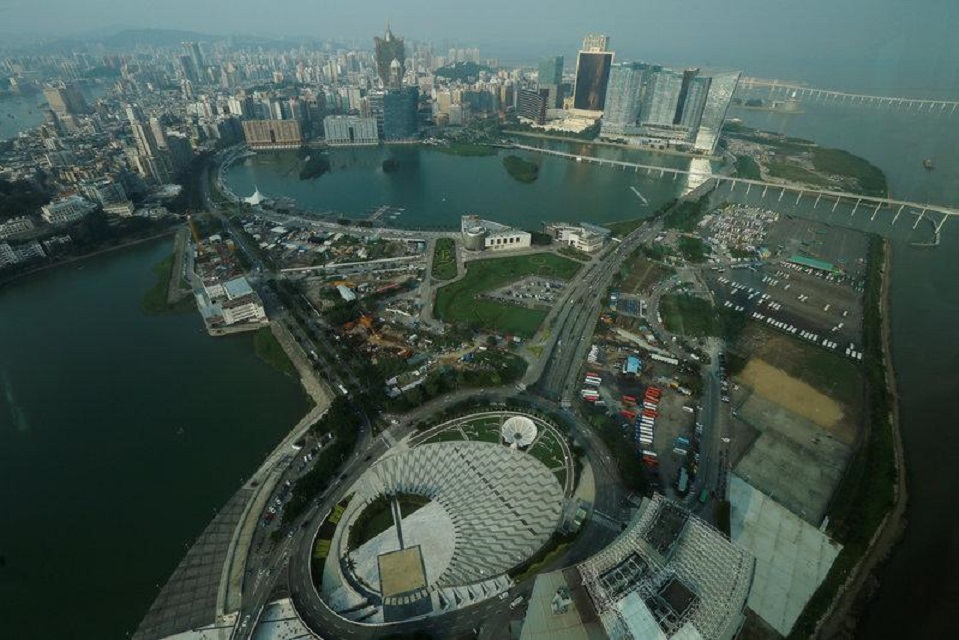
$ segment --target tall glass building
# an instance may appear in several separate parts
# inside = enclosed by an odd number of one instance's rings
[[[629,132],[629,128],[636,124],[640,114],[642,91],[643,86],[649,71],[649,65],[637,63],[617,64],[611,67],[607,89],[602,130],[604,134],[623,134]]]
[[[670,69],[662,68],[652,74],[644,97],[640,121],[644,124],[667,126],[673,125],[683,83],[683,74]]]
[[[578,53],[575,84],[573,95],[573,108],[586,111],[600,111],[604,109],[608,81],[613,58],[613,52],[607,51],[609,40],[608,36],[591,34],[584,38],[582,50]]]
[[[390,88],[399,88],[402,83],[402,79],[405,73],[405,51],[404,40],[393,35],[388,26],[383,38],[374,37],[375,53],[375,60],[378,74],[384,85]]]
[[[397,89],[390,89],[383,95],[383,135],[386,140],[405,140],[415,138],[418,131],[418,110],[419,92],[417,87],[405,87]]]
[[[698,150],[712,153],[715,149],[719,139],[724,119],[741,75],[740,71],[718,74],[712,76],[699,127],[695,138],[694,147]]]

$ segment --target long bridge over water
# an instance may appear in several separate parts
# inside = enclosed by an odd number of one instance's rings
[[[748,77],[742,77],[739,82],[737,89],[743,90],[758,89],[767,89],[770,95],[783,95],[795,99],[816,100],[836,104],[885,106],[910,110],[925,113],[942,113],[955,114],[959,108],[959,101],[871,95],[816,88],[785,81]]]
[[[894,225],[903,214],[915,216],[913,230],[924,220],[929,220],[935,231],[935,245],[939,242],[940,232],[947,219],[959,215],[959,209],[938,205],[871,196],[848,192],[812,188],[807,186],[750,179],[719,173],[667,167],[586,156],[521,144],[512,144],[513,148],[609,167],[617,167],[623,170],[675,179],[681,176],[691,177],[702,183],[714,181],[718,190],[726,185],[731,193],[741,185],[745,186],[745,194],[749,194],[752,189],[761,189],[761,198],[776,197],[779,203],[788,195],[795,196],[794,204],[799,204],[803,198],[814,199],[813,209],[817,209],[822,200],[826,200],[824,208],[831,202],[830,212],[835,212],[841,202],[853,205],[850,218],[861,212],[869,217],[870,221],[874,220],[881,210],[886,210],[891,217],[890,225]]]

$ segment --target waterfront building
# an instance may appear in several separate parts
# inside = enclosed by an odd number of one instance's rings
[[[38,241],[34,240],[28,243],[20,245],[11,245],[5,242],[0,244],[0,269],[17,264],[37,259],[45,258],[46,254]]]
[[[640,114],[642,92],[649,70],[649,65],[638,63],[612,65],[607,91],[605,110],[603,116],[602,130],[603,134],[620,134],[627,133],[636,123]]]
[[[74,194],[65,198],[60,199],[42,207],[41,217],[49,224],[67,224],[81,219],[94,210],[96,206],[78,195]]]
[[[690,83],[682,107],[682,112],[677,123],[688,129],[694,137],[700,126],[711,84],[711,78],[697,75]]]
[[[393,35],[388,25],[384,37],[374,37],[375,53],[375,61],[378,75],[384,86],[388,88],[400,88],[405,74],[405,51],[404,40]]]
[[[419,92],[418,87],[405,87],[386,91],[383,97],[383,139],[390,141],[415,139],[418,132],[418,114]]]
[[[610,231],[602,227],[585,223],[576,224],[561,222],[545,224],[544,231],[556,241],[587,253],[594,253],[600,250],[605,244],[610,235]]]
[[[548,91],[547,104],[547,109],[561,108],[564,95],[564,87],[562,79],[564,67],[564,56],[551,56],[541,60],[538,69],[538,86],[540,90],[544,89]]]
[[[652,74],[650,82],[648,81],[641,111],[640,122],[644,124],[660,126],[673,126],[683,84],[683,74],[670,69],[660,68]]]
[[[491,221],[482,219],[475,215],[464,215],[461,219],[461,233],[464,246],[467,250],[480,251],[484,250],[503,251],[525,249],[531,246],[532,237],[530,233]]]
[[[578,53],[575,83],[573,94],[573,109],[592,112],[603,112],[606,96],[606,90],[613,58],[613,52],[607,50],[609,40],[607,36],[602,35],[590,34],[583,40],[583,49]]]
[[[714,74],[711,78],[708,92],[702,113],[700,125],[694,140],[694,149],[708,153],[713,153],[718,143],[723,123],[737,85],[742,72],[737,71],[725,73]]]
[[[21,216],[12,218],[0,223],[0,239],[6,238],[31,231],[35,226],[32,220],[27,216]]]
[[[518,92],[517,111],[517,115],[522,118],[528,119],[536,124],[541,125],[545,124],[547,106],[549,95],[549,89],[541,88],[537,90],[522,89]]]
[[[247,120],[242,123],[244,137],[248,145],[252,148],[277,149],[288,149],[300,147],[303,142],[300,123],[295,120]]]
[[[64,118],[89,113],[90,110],[79,88],[76,84],[61,84],[61,85],[44,88],[43,93],[51,110],[60,118]]]
[[[376,145],[379,141],[376,119],[372,117],[364,117],[348,115],[332,115],[324,118],[324,132],[326,141],[330,146],[343,145]]]

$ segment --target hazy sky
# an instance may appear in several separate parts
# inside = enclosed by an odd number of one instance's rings
[[[0,32],[68,35],[111,28],[176,28],[214,34],[307,35],[367,42],[390,20],[396,33],[445,45],[447,41],[480,46],[484,55],[512,58],[548,52],[572,53],[585,32],[596,31],[609,34],[619,58],[660,60],[664,62],[748,66],[811,62],[870,66],[889,60],[899,64],[915,60],[953,65],[959,54],[954,31],[959,23],[959,0],[475,0],[209,0],[0,0]]]

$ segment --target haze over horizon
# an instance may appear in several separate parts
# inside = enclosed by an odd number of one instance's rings
[[[449,3],[426,0],[394,1],[368,0],[358,12],[356,3],[341,0],[289,0],[275,10],[253,0],[210,0],[200,3],[189,0],[45,0],[31,3],[24,0],[0,0],[0,34],[46,37],[105,35],[112,29],[179,29],[214,35],[305,36],[356,43],[364,48],[389,20],[397,34],[438,45],[480,46],[484,57],[518,59],[551,53],[573,53],[587,31],[610,34],[613,48],[622,59],[653,59],[675,64],[752,67],[762,61],[757,73],[774,71],[778,66],[831,65],[850,69],[925,64],[937,67],[939,82],[957,78],[946,66],[959,56],[959,46],[950,32],[959,19],[959,4],[948,0],[923,0],[917,3],[889,0],[851,0],[841,3],[819,0],[800,3],[783,0],[688,0],[684,2],[612,0],[600,6],[561,0],[544,5],[493,0],[480,4],[461,4],[451,11]]]

